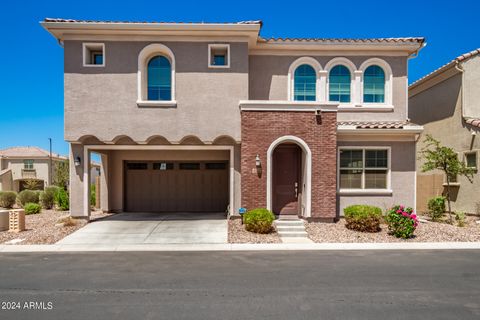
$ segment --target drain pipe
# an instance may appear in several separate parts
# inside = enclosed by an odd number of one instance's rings
[[[465,116],[464,103],[464,86],[463,82],[464,74],[464,70],[459,60],[457,58],[455,61],[455,69],[461,73],[462,74],[461,91],[461,108],[462,118],[464,119],[466,115]]]

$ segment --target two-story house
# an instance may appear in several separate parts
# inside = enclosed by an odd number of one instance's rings
[[[29,188],[43,189],[51,183],[56,162],[68,160],[67,158],[54,153],[51,154],[47,151],[38,147],[27,146],[25,147],[13,147],[0,150],[0,191],[14,191],[19,192],[26,188],[26,184],[30,182]]]
[[[480,92],[480,48],[459,56],[410,85],[409,89],[409,115],[413,122],[423,125],[425,129],[419,141],[418,147],[419,151],[425,146],[424,139],[428,133],[445,145],[454,149],[458,154],[458,158],[464,161],[466,165],[475,170],[471,184],[466,177],[450,177],[454,180],[451,184],[450,191],[453,210],[480,214],[480,199],[479,195],[480,183],[480,174],[477,169],[479,165],[478,159],[480,148]],[[424,161],[419,157],[417,165],[419,169],[417,175],[418,186],[417,193],[417,210],[426,212],[428,200],[432,197],[446,193],[446,177],[439,171],[422,172],[421,167]]]
[[[268,39],[260,36],[262,21],[249,21],[230,23],[151,23],[46,19],[41,23],[64,48],[65,116],[65,138],[71,145],[71,212],[73,216],[89,217],[89,170],[90,152],[101,154],[101,179],[102,209],[111,211],[154,212],[218,212],[228,210],[230,215],[237,214],[240,208],[266,207],[278,215],[334,222],[347,205],[367,203],[385,208],[397,203],[411,206],[415,205],[415,140],[423,128],[407,122],[408,59],[417,54],[424,44],[424,38],[336,39]]]

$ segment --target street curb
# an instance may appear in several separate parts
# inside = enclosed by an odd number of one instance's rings
[[[46,245],[0,245],[0,253],[44,252],[129,252],[162,251],[166,252],[179,251],[309,251],[333,251],[337,250],[341,251],[382,250],[451,250],[480,249],[480,242],[433,242],[429,243],[292,243],[270,244],[164,244],[160,245],[156,244],[129,244],[107,245],[98,244],[84,245],[64,245],[60,244]]]

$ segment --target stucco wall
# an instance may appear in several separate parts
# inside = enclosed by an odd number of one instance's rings
[[[254,100],[287,100],[288,96],[288,73],[290,65],[300,57],[296,56],[281,56],[259,55],[253,55],[249,57],[249,99]],[[384,60],[390,65],[393,75],[393,93],[392,93],[394,112],[339,112],[337,117],[339,121],[356,120],[395,120],[402,121],[406,119],[407,101],[407,61],[406,57],[383,57],[377,57]],[[346,56],[357,68],[360,68],[361,64],[373,56]],[[323,68],[332,59],[337,58],[334,56],[315,56],[314,58],[318,61]],[[320,89],[326,92],[326,87]]]
[[[357,196],[343,195],[339,196],[339,213],[343,216],[343,209],[350,205],[361,204],[374,205],[386,209],[396,204],[400,204],[414,208],[415,204],[415,142],[381,142],[377,141],[373,142],[357,142],[339,141],[337,146],[374,146],[391,147],[391,187],[393,191],[392,195],[373,195]]]
[[[410,116],[412,121],[424,125],[424,131],[421,136],[418,145],[418,150],[421,150],[425,145],[424,141],[427,134],[430,134],[444,145],[451,147],[459,153],[459,158],[463,160],[464,152],[474,150],[480,150],[480,143],[478,135],[480,135],[480,129],[469,126],[462,120],[462,76],[460,73],[410,98]],[[453,210],[464,211],[470,213],[480,212],[480,200],[478,190],[480,190],[480,174],[475,173],[472,185],[466,178],[459,177],[460,186],[452,189],[453,197],[454,201],[452,205]],[[432,188],[425,188],[418,191],[424,193],[418,197],[419,201],[438,195],[438,188],[432,184]],[[420,170],[423,162],[424,161],[418,160],[418,170],[417,174],[421,176],[428,176],[432,179],[441,172],[435,171],[424,173]],[[417,207],[425,209],[426,207],[425,203],[419,203]],[[472,138],[472,132],[476,132],[477,136]],[[479,103],[474,100],[473,103]]]
[[[480,83],[480,56],[477,56],[468,60],[463,64],[464,72],[463,92],[464,94],[464,115],[468,117],[480,118],[480,89],[479,91]]]
[[[239,142],[240,138],[240,115],[238,107],[238,101],[248,99],[248,52],[246,43],[230,43],[231,68],[227,69],[208,69],[208,42],[161,42],[173,51],[176,62],[176,96],[177,104],[176,108],[156,107],[138,107],[136,103],[137,99],[137,76],[139,52],[151,42],[105,42],[105,67],[82,67],[82,41],[65,41],[65,139],[74,141],[85,135],[93,135],[102,140],[110,141],[120,135],[126,135],[137,141],[144,141],[153,135],[162,135],[171,142],[178,142],[187,135],[195,135],[203,141],[209,142],[222,135],[229,135]],[[214,118],[216,125],[211,125]]]

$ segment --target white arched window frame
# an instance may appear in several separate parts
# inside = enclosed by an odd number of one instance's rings
[[[360,96],[361,100],[360,100],[363,105],[373,106],[374,105],[389,106],[393,106],[393,75],[392,70],[389,64],[385,61],[379,58],[372,58],[364,62],[363,62],[359,69],[361,73],[361,77]],[[385,96],[384,103],[367,103],[363,101],[364,91],[364,74],[366,69],[372,65],[376,65],[382,68],[385,74]]]
[[[309,57],[301,57],[293,62],[290,66],[288,72],[288,101],[294,101],[294,78],[295,70],[300,66],[306,64],[311,66],[315,70],[316,78],[316,87],[315,85],[316,93],[316,101],[323,101],[320,95],[321,81],[319,73],[323,70],[320,64],[316,59]]]
[[[137,86],[137,106],[176,106],[175,83],[175,58],[173,52],[166,46],[162,44],[150,44],[141,50],[138,57]],[[157,55],[161,55],[165,57],[170,61],[171,67],[171,101],[149,101],[147,97],[148,85],[148,80],[147,69],[149,60]]]
[[[356,75],[355,70],[356,72],[356,66],[348,59],[344,57],[339,57],[331,60],[327,63],[325,67],[326,75],[325,96],[327,101],[329,101],[330,93],[330,84],[329,80],[330,78],[330,72],[335,66],[342,65],[348,69],[350,73],[350,103],[340,103],[340,106],[345,105],[349,105],[347,106],[354,105],[358,100],[358,90],[355,85]]]

